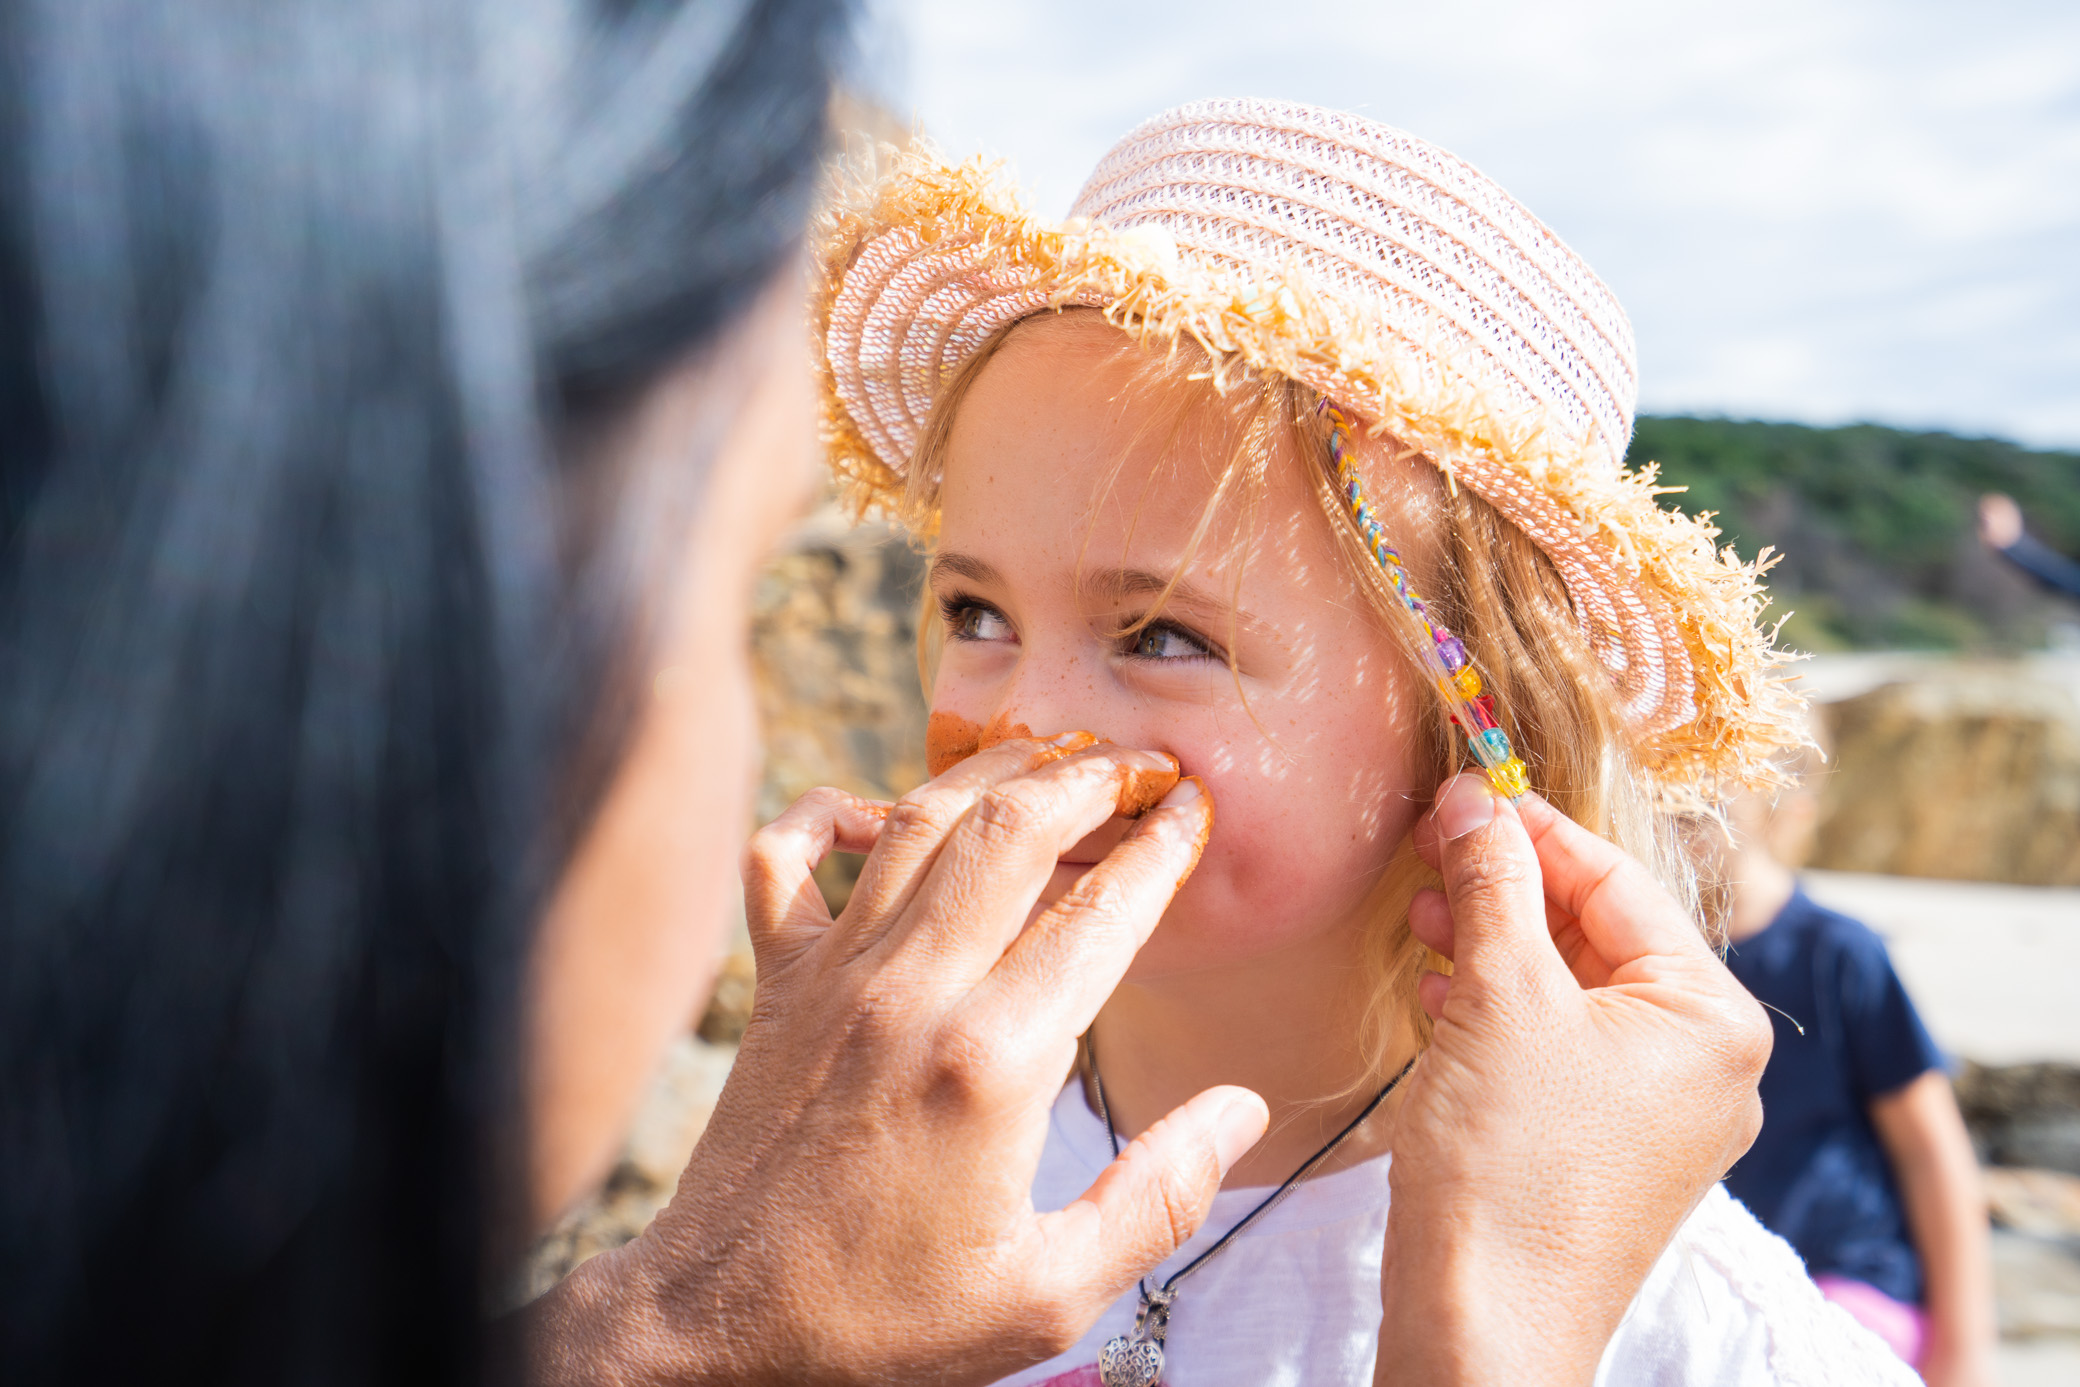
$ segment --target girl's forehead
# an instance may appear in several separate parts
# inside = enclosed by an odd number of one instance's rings
[[[1310,455],[1285,390],[1239,379],[1219,390],[1203,352],[1148,350],[1094,312],[1070,312],[1021,322],[977,374],[954,415],[940,462],[941,525],[957,531],[984,525],[1023,547],[1055,548],[1068,544],[1093,561],[1180,562],[1189,549],[1193,567],[1208,574],[1257,567],[1269,555],[1289,564],[1309,555],[1305,576],[1314,587],[1338,555]],[[1421,570],[1432,564],[1443,493],[1434,470],[1416,460],[1390,464],[1382,457],[1370,490],[1406,554]]]

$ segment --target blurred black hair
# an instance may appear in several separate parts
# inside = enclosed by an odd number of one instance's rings
[[[498,1376],[481,1330],[486,1260],[514,1180],[515,1004],[527,932],[554,861],[542,848],[548,802],[603,696],[597,655],[629,639],[610,533],[570,542],[568,494],[586,486],[587,450],[551,446],[622,409],[663,372],[712,344],[794,253],[816,174],[842,0],[488,0],[475,5],[417,0],[0,0],[0,1379],[372,1383]]]

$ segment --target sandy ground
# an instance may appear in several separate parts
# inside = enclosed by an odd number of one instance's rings
[[[2080,1063],[2080,890],[2024,887],[1815,871],[1803,874],[1807,889],[1819,902],[1864,920],[1886,939],[1897,968],[1939,1043],[1954,1055],[1993,1065],[2055,1060]]]
[[[1997,1367],[1999,1387],[2080,1387],[2080,1341],[2067,1339],[2028,1341],[2005,1340],[2000,1344]]]

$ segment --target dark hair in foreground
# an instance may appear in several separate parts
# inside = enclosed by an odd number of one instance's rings
[[[555,864],[544,812],[601,697],[595,656],[631,639],[606,559],[563,532],[579,470],[540,441],[612,412],[720,331],[793,254],[814,180],[842,6],[833,0],[235,3],[224,0],[26,0],[0,4],[0,1375],[11,1381],[395,1382],[496,1376],[483,1325],[486,1268],[515,1176],[493,1153],[515,1149],[515,1003],[530,920]]]

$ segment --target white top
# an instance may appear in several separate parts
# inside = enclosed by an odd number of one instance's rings
[[[1371,1383],[1381,1312],[1379,1301],[1391,1158],[1382,1156],[1308,1182],[1180,1286],[1166,1340],[1165,1387],[1314,1387]],[[1876,1337],[1819,1294],[1793,1251],[1720,1187],[1715,1187],[1679,1231],[1632,1304],[1603,1357],[1597,1387],[1755,1387],[1769,1383],[1787,1387],[1918,1387],[1919,1378]],[[1073,1080],[1058,1098],[1032,1195],[1037,1210],[1057,1210],[1079,1198],[1112,1157],[1105,1131]],[[1100,1387],[1096,1358],[1105,1341],[1131,1330],[1138,1298],[1130,1291],[1067,1353],[1001,1381],[1036,1387]],[[1268,1190],[1221,1191],[1202,1230],[1157,1271],[1156,1282],[1180,1268],[1254,1207]]]

